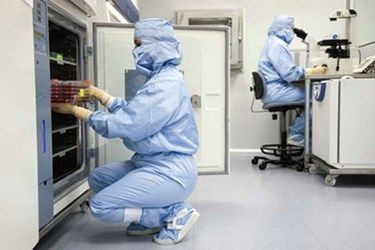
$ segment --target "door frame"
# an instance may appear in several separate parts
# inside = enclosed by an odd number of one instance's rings
[[[184,30],[217,31],[223,31],[225,34],[225,58],[226,56],[225,65],[225,94],[224,92],[225,100],[225,106],[224,110],[225,114],[224,124],[225,156],[224,165],[224,170],[219,172],[209,172],[198,173],[201,175],[229,174],[230,166],[229,152],[230,142],[230,105],[229,99],[230,97],[230,40],[230,28],[225,26],[187,26],[173,25],[173,30]],[[93,22],[93,33],[94,67],[94,81],[96,85],[98,79],[97,44],[97,28],[135,28],[134,24],[111,23],[99,22]],[[95,136],[95,148],[96,168],[99,164],[99,136],[97,133]],[[95,109],[98,110],[98,103],[95,104]]]

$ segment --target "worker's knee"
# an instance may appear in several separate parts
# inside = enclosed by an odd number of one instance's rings
[[[109,209],[102,200],[102,198],[98,194],[91,198],[90,202],[90,206],[91,214],[96,218],[102,220],[103,216],[104,218],[106,214],[109,213]]]
[[[91,199],[90,204],[90,208],[92,216],[102,221],[109,222],[126,222],[125,215],[130,216],[129,222],[134,221],[133,217],[138,216],[137,218],[141,216],[142,209],[134,209],[122,208],[112,204],[108,198],[108,196],[102,193],[98,193]],[[125,209],[130,210],[125,214]]]
[[[95,169],[91,171],[88,177],[88,182],[90,186],[91,189],[96,193],[98,193],[100,190],[100,179],[98,175],[98,171],[95,171],[98,169]]]

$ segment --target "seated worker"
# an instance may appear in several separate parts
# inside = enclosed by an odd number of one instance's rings
[[[199,213],[185,201],[194,189],[197,179],[197,170],[193,156],[198,148],[198,131],[188,92],[181,73],[176,68],[182,61],[180,46],[170,22],[159,19],[149,19],[135,23],[134,41],[135,45],[133,52],[136,69],[147,77],[146,83],[140,88],[135,96],[128,102],[121,98],[116,98],[93,86],[89,86],[89,93],[107,107],[109,113],[97,110],[93,112],[84,108],[68,104],[53,104],[53,110],[61,113],[72,114],[81,119],[85,120],[97,133],[107,138],[122,138],[125,147],[135,152],[131,160],[110,164],[94,169],[89,176],[89,183],[92,190],[97,194],[90,200],[90,208],[94,217],[106,222],[126,222],[128,234],[137,235],[158,233],[154,235],[154,242],[161,244],[172,244],[180,242],[198,219]]]
[[[263,104],[286,102],[303,102],[305,99],[305,95],[304,90],[292,85],[291,82],[303,79],[308,74],[325,74],[327,70],[327,67],[319,66],[312,68],[305,68],[296,66],[288,46],[292,41],[294,37],[294,18],[289,16],[276,16],[268,30],[268,35],[269,37],[261,53],[258,69],[260,73],[264,76],[266,83],[266,88],[265,95],[262,99]],[[298,145],[304,145],[304,135],[305,119],[303,114],[295,119],[289,129],[289,136],[288,143]]]

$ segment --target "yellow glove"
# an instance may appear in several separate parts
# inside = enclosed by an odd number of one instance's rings
[[[306,68],[305,71],[306,75],[314,75],[325,74],[327,72],[328,68],[329,67],[323,66],[318,66],[316,67],[310,68]]]
[[[67,103],[52,103],[51,105],[53,111],[64,114],[70,114],[75,116],[80,119],[87,121],[92,112],[93,111]]]
[[[89,96],[92,97],[92,96],[99,100],[103,106],[105,106],[109,103],[110,99],[113,99],[113,97],[106,92],[90,84],[87,89]]]
[[[74,105],[67,103],[52,103],[51,106],[53,111],[58,112],[56,113],[68,114],[72,114],[72,110]]]

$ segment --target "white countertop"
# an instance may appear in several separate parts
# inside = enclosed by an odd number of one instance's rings
[[[339,79],[343,77],[344,76],[350,76],[354,78],[375,78],[375,73],[366,73],[364,74],[332,74],[314,75],[309,75],[305,76],[305,80],[316,80],[333,79]]]

